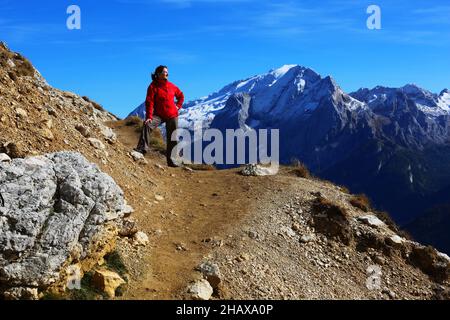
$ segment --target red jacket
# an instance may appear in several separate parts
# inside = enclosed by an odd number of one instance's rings
[[[152,82],[148,88],[147,95],[145,103],[146,109],[146,119],[153,119],[153,115],[159,116],[162,120],[166,120],[178,117],[178,110],[181,109],[182,105],[184,101],[184,96],[181,90],[177,86],[170,82],[165,80],[157,80]],[[176,105],[174,101],[175,97],[177,100]]]

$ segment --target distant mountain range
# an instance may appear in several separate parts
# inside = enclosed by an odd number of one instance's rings
[[[223,130],[227,128],[280,128],[280,155],[282,163],[288,163],[294,158],[301,160],[318,176],[347,186],[354,192],[363,192],[370,196],[376,206],[380,209],[389,211],[398,223],[417,226],[434,206],[440,205],[439,216],[450,216],[446,204],[450,204],[450,91],[446,89],[439,94],[435,94],[411,84],[398,88],[376,87],[372,89],[365,88],[349,94],[345,93],[330,76],[322,77],[311,69],[296,65],[286,65],[269,72],[232,83],[206,97],[188,102],[184,106],[179,119],[180,126],[192,129],[195,121],[203,120],[203,126]],[[145,116],[145,107],[141,105],[129,115]],[[417,237],[422,237],[420,226],[409,229]],[[441,249],[450,252],[450,247],[444,247],[432,240],[426,240]],[[432,238],[450,239],[450,235],[432,234]]]

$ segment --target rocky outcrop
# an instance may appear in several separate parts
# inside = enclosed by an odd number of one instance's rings
[[[129,209],[124,200],[123,192],[111,177],[100,171],[97,165],[88,162],[81,154],[73,152],[60,152],[40,156],[13,160],[9,162],[0,162],[0,192],[3,200],[0,204],[0,291],[7,299],[26,298],[38,298],[39,293],[49,290],[65,290],[69,267],[76,265],[82,273],[92,268],[99,259],[113,249],[124,212]]]

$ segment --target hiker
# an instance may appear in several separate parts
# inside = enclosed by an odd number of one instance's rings
[[[168,81],[168,67],[162,65],[157,67],[152,75],[152,82],[148,88],[145,102],[146,112],[146,117],[137,147],[135,150],[145,155],[149,148],[150,134],[162,123],[166,124],[166,150],[167,166],[174,167],[180,166],[171,158],[172,150],[177,146],[177,141],[171,141],[172,133],[178,128],[178,112],[182,107],[184,100],[184,96],[181,90],[175,85]],[[176,97],[177,102],[173,101]]]

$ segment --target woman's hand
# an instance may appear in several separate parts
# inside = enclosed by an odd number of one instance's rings
[[[152,122],[152,120],[150,119],[146,119],[144,123],[144,125],[148,125],[147,124]]]

